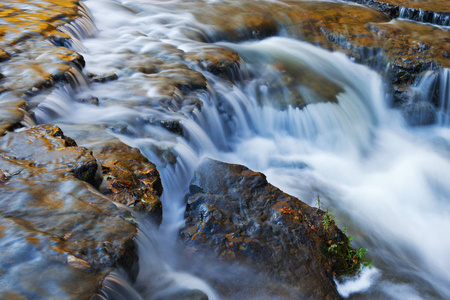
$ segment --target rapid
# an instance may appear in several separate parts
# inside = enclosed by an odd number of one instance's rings
[[[208,283],[208,278],[196,276],[209,266],[196,266],[196,275],[185,269],[177,244],[178,231],[184,223],[185,195],[196,164],[204,157],[241,164],[266,175],[269,182],[310,205],[316,205],[317,194],[335,214],[339,227],[347,227],[356,247],[363,246],[368,249],[368,258],[374,262],[374,267],[362,271],[360,277],[337,285],[342,296],[358,299],[444,299],[450,297],[450,238],[450,172],[449,71],[444,70],[417,83],[415,93],[424,93],[435,80],[441,80],[443,105],[435,125],[412,128],[404,121],[399,111],[389,108],[390,94],[381,76],[367,67],[357,64],[341,53],[331,52],[293,38],[282,32],[277,36],[235,43],[219,40],[213,44],[236,51],[242,59],[240,66],[233,71],[233,82],[215,75],[192,63],[187,66],[204,75],[207,81],[207,90],[196,94],[202,105],[185,105],[181,95],[159,106],[147,99],[164,98],[159,87],[165,85],[134,69],[117,67],[146,60],[148,54],[177,63],[181,53],[204,47],[209,44],[193,37],[200,36],[207,40],[212,29],[199,21],[190,13],[178,8],[181,0],[161,1],[89,0],[84,2],[92,15],[97,31],[90,36],[77,36],[73,47],[83,55],[86,61],[85,73],[104,74],[114,72],[120,79],[100,84],[82,84],[77,88],[66,87],[54,91],[34,111],[38,123],[55,123],[63,129],[79,125],[101,126],[127,144],[139,148],[144,155],[158,166],[163,184],[163,223],[158,230],[144,219],[139,222],[140,233],[137,241],[140,259],[140,274],[133,285],[119,272],[111,275],[103,291],[105,299],[156,299],[182,288],[202,290],[211,299],[223,299]],[[159,126],[161,120],[180,124],[182,135]],[[319,86],[310,86],[308,80],[299,80],[285,84],[282,77],[286,74],[295,79],[311,76]],[[94,95],[100,99],[99,107],[73,100]],[[301,109],[290,101],[293,92],[299,94],[308,105]],[[319,92],[329,85],[337,87],[331,101]],[[82,82],[85,75],[79,74],[78,82]]]

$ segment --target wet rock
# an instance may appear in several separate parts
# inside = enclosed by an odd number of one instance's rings
[[[186,53],[185,58],[188,61],[195,61],[202,68],[215,75],[231,80],[237,77],[238,71],[241,63],[241,59],[237,52],[227,49],[216,46],[211,46],[207,47],[202,47]]]
[[[367,5],[373,7],[382,12],[391,18],[395,18],[399,17],[399,7],[396,5],[389,3],[389,1],[385,1],[367,0],[347,0],[350,2],[355,2],[355,3]]]
[[[98,106],[99,104],[99,100],[98,98],[94,96],[90,96],[90,97],[79,99],[80,102],[85,103],[89,103],[93,105]]]
[[[292,107],[303,109],[306,105],[314,103],[327,102],[338,103],[337,95],[342,92],[342,88],[331,79],[333,78],[328,78],[315,70],[304,65],[293,62],[285,61],[281,60],[271,65],[261,65],[256,71],[260,69],[265,69],[264,75],[261,80],[261,85],[262,89],[257,90],[258,100],[263,104],[268,104],[282,110]]]
[[[193,289],[195,290],[183,290],[167,291],[165,290],[159,293],[156,293],[156,295],[153,295],[152,299],[157,300],[170,300],[174,299],[181,300],[208,300],[208,296],[206,294],[199,290]]]
[[[402,113],[405,119],[410,126],[429,125],[436,123],[436,111],[433,105],[427,102],[419,101],[419,102],[407,104],[402,108]]]
[[[104,97],[99,96],[99,100],[100,106],[105,106],[114,105],[154,107],[159,109],[163,108],[171,112],[188,111],[190,107],[195,107],[198,103],[193,103],[192,99],[197,98],[199,94],[203,93],[207,90],[208,82],[203,74],[189,67],[186,62],[178,52],[172,56],[166,53],[160,54],[164,58],[170,57],[166,60],[159,58],[147,53],[143,54],[128,51],[119,55],[124,59],[115,61],[113,68],[120,79],[114,84],[117,86],[122,86],[126,89],[133,89],[135,97],[131,98],[124,98],[123,95],[108,95]],[[135,74],[130,78],[129,74]],[[121,74],[128,74],[122,77]]]
[[[0,298],[20,298],[35,299],[44,297],[49,299],[80,298],[87,298],[96,291],[98,283],[114,268],[120,266],[131,273],[136,262],[135,246],[132,240],[137,231],[129,213],[118,209],[115,204],[96,190],[93,185],[98,186],[101,177],[97,172],[98,165],[90,150],[83,147],[78,147],[74,141],[66,137],[57,126],[42,125],[25,130],[9,133],[0,138],[0,168],[4,179],[0,184],[0,246],[2,253],[0,260]]]
[[[179,121],[180,120],[160,120],[159,123],[160,126],[168,130],[169,131],[178,135],[183,135],[184,131],[182,126]]]
[[[267,182],[265,176],[240,165],[231,165],[208,159],[199,164],[190,186],[190,192],[187,197],[186,224],[180,233],[182,239],[192,250],[212,252],[223,260],[238,266],[242,264],[251,267],[258,273],[266,274],[275,282],[293,287],[297,290],[295,297],[313,299],[340,299],[332,277],[353,274],[359,267],[359,262],[352,261],[353,254],[348,257],[347,253],[356,253],[349,246],[347,237],[331,222],[324,221],[326,217],[324,211],[309,206],[297,199],[284,193]]]
[[[214,30],[208,29],[205,30],[210,41],[218,41],[223,40],[238,41],[256,39],[262,39],[276,34],[279,30],[279,24],[272,14],[270,10],[262,10],[260,4],[249,2],[241,3],[235,5],[223,4],[219,3],[195,8],[192,12],[199,21],[206,24],[210,24],[215,26]],[[192,10],[192,5],[190,9]]]
[[[137,211],[144,212],[158,225],[162,222],[162,208],[160,200],[163,190],[162,183],[156,166],[151,162],[136,148],[128,146],[106,131],[104,126],[86,125],[61,125],[64,131],[74,137],[79,143],[91,150],[101,167],[101,174],[103,181],[99,189],[102,193],[110,199],[125,205]]]
[[[118,78],[118,76],[114,73],[102,75],[98,75],[90,73],[87,73],[88,77],[90,78],[92,82],[98,82],[102,83],[110,81],[117,80]]]
[[[94,150],[94,154],[101,164],[104,179],[101,190],[111,199],[139,211],[146,211],[158,226],[162,220],[162,206],[159,198],[162,194],[163,189],[159,173],[155,165],[146,159],[137,148],[130,147],[120,142],[110,143]]]
[[[427,0],[414,1],[406,0],[346,0],[349,1],[361,4],[372,6],[386,14],[392,18],[396,18],[398,17],[420,22],[429,23],[446,26],[450,24],[450,6],[448,1],[444,0],[439,0],[435,1]]]
[[[8,157],[13,157],[13,161],[11,162],[20,173],[21,168],[30,165],[42,166],[43,168],[47,168],[51,171],[56,170],[73,173],[76,178],[87,182],[98,188],[102,178],[97,173],[98,166],[96,160],[88,149],[81,147],[74,147],[74,141],[64,136],[62,132],[58,127],[49,125],[42,125],[15,133],[7,133],[0,141],[0,148],[7,149]]]
[[[450,67],[449,61],[447,57],[450,52],[450,33],[438,27],[401,20],[397,20],[384,24],[371,24],[370,28],[375,31],[379,35],[381,39],[386,41],[383,46],[385,53],[386,61],[390,67],[390,71],[388,75],[394,84],[410,84],[414,82],[415,78],[421,76],[423,71],[436,68],[446,68]]]
[[[0,50],[0,62],[2,62],[10,59],[11,58],[10,56],[5,50],[1,49]],[[3,79],[3,76],[2,77]]]
[[[20,103],[27,100],[28,96],[36,94],[59,83],[70,82],[72,77],[66,75],[74,68],[81,69],[84,65],[84,61],[81,55],[71,50],[58,46],[64,40],[71,40],[70,36],[59,31],[58,28],[68,23],[73,22],[80,16],[79,1],[62,1],[47,0],[31,4],[25,2],[5,0],[0,5],[2,25],[0,27],[0,72],[3,76],[0,83],[0,106],[5,102],[9,102],[8,106],[13,106],[11,102],[16,101]],[[12,109],[8,110],[0,108],[0,135],[6,130],[15,129],[21,122],[17,120],[22,114]],[[30,108],[17,103],[16,107],[21,106],[25,111]]]
[[[0,136],[4,134],[7,130],[13,130],[14,128],[21,127],[20,124],[24,117],[23,109],[26,108],[26,102],[22,100],[16,99],[16,101],[14,96],[9,95],[11,93],[7,92],[0,95]]]

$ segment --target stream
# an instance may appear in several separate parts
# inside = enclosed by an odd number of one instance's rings
[[[224,298],[208,284],[208,275],[212,266],[202,265],[186,268],[177,245],[178,230],[184,225],[185,196],[196,165],[204,157],[244,165],[255,171],[264,173],[271,184],[313,206],[318,196],[335,214],[339,227],[347,227],[355,248],[362,246],[368,249],[368,258],[374,262],[374,267],[363,270],[359,277],[338,285],[340,295],[354,299],[450,299],[450,238],[450,132],[448,115],[441,113],[435,126],[409,127],[398,110],[389,108],[390,95],[386,83],[378,73],[354,62],[341,53],[331,52],[293,38],[283,31],[277,36],[240,42],[218,41],[212,44],[236,51],[243,60],[233,73],[231,81],[204,70],[192,62],[184,62],[207,79],[207,89],[194,95],[201,101],[201,106],[180,99],[157,104],[151,99],[163,98],[164,82],[129,66],[142,64],[152,56],[175,64],[180,62],[180,53],[199,50],[209,44],[193,37],[211,35],[211,27],[200,22],[190,13],[178,8],[182,0],[161,1],[89,0],[83,3],[89,8],[98,31],[91,37],[86,37],[73,47],[83,55],[86,61],[85,73],[106,74],[114,72],[119,80],[81,86],[75,91],[68,87],[56,90],[34,110],[38,122],[56,124],[65,132],[74,126],[90,125],[104,128],[127,144],[139,148],[144,155],[158,166],[163,184],[163,222],[159,230],[142,218],[139,223],[139,240],[140,272],[135,283],[131,284],[119,273],[113,273],[107,281],[103,291],[105,299],[160,299],[178,289],[201,289],[211,300]],[[171,120],[182,128],[182,136],[158,126],[159,120]],[[308,105],[301,109],[291,103],[292,93],[300,95]],[[99,106],[76,101],[93,95],[99,99]],[[449,86],[449,70],[442,70],[440,78],[445,86]],[[416,85],[416,93],[425,93],[429,84],[424,81]],[[319,91],[336,86],[330,100]],[[449,93],[444,88],[441,96],[449,106]],[[266,295],[264,299],[275,299],[278,295]],[[286,84],[285,75],[294,80]],[[214,272],[226,272],[218,266]]]

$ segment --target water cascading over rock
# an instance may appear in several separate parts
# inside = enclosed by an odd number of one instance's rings
[[[110,247],[109,237],[98,248],[74,253],[71,248],[54,255],[41,245],[54,245],[53,250],[76,241],[90,249],[90,241],[77,241],[81,234],[90,235],[78,227],[65,234],[53,228],[29,228],[31,243],[37,230],[51,241],[29,247],[34,266],[49,266],[49,282],[39,282],[45,291],[53,290],[56,297],[94,294],[98,283],[113,267],[124,266],[129,272],[123,279],[120,271],[110,273],[95,299],[121,297],[139,299],[247,297],[267,291],[266,296],[293,298],[310,295],[339,298],[333,279],[333,245],[348,241],[335,226],[329,240],[323,228],[323,213],[298,201],[298,197],[311,205],[318,191],[342,223],[349,225],[358,245],[367,245],[377,268],[352,287],[337,286],[342,296],[358,291],[365,297],[398,298],[402,296],[445,298],[449,293],[446,284],[445,246],[440,239],[448,228],[445,202],[448,173],[446,124],[448,117],[448,29],[401,20],[388,11],[340,2],[315,1],[243,2],[85,1],[92,14],[74,2],[43,2],[50,13],[67,6],[67,18],[42,18],[49,28],[21,35],[17,29],[6,30],[0,54],[3,91],[0,96],[2,132],[20,129],[1,138],[5,143],[13,136],[19,137],[18,146],[44,127],[26,129],[36,123],[58,124],[66,134],[48,138],[61,147],[44,150],[46,154],[25,166],[24,158],[7,147],[0,152],[7,162],[0,174],[1,191],[20,190],[18,199],[34,199],[63,210],[69,200],[97,199],[95,203],[110,210],[96,219],[114,219],[120,228],[117,232],[128,242],[137,230],[132,223],[138,221],[139,272],[129,266],[137,266],[135,252],[125,264],[115,253],[121,246]],[[76,144],[61,144],[60,137],[69,135],[86,149],[72,164],[82,164],[84,157],[99,161],[98,173],[79,171],[56,160],[72,161],[60,153],[73,153]],[[189,194],[188,186],[197,164],[204,156],[245,165],[265,173],[268,179],[241,166],[210,161],[199,166]],[[346,57],[379,71],[391,96],[385,96],[381,77],[361,66],[351,63]],[[7,18],[27,13],[6,0]],[[134,209],[134,217],[112,206],[113,200]],[[62,270],[67,286],[53,279],[51,270]],[[23,280],[24,288],[13,293],[40,293]],[[426,210],[433,232],[426,231],[421,215]],[[177,247],[178,229],[190,247]],[[164,215],[161,230],[145,220],[161,221],[161,203]],[[24,169],[11,167],[11,157],[18,158]],[[312,254],[315,264],[292,252]],[[7,273],[20,263],[15,259],[5,267]],[[284,194],[267,182],[274,183],[295,196]],[[84,283],[75,291],[70,277]],[[41,183],[32,189],[18,180]],[[387,109],[387,104],[401,109],[404,119],[394,110]],[[410,129],[404,121],[412,125],[430,125],[426,128]],[[317,283],[312,287],[301,282],[301,277]],[[395,8],[404,17],[412,10]],[[428,15],[419,13],[419,21],[429,21]],[[10,221],[12,235],[21,236]],[[298,231],[305,241],[292,240]],[[336,55],[312,45],[343,53]],[[263,191],[286,200],[278,202]],[[189,198],[185,221],[185,193]],[[280,258],[282,253],[290,257],[289,263]],[[31,190],[33,197],[19,197]],[[101,227],[102,221],[86,220]],[[51,190],[40,188],[43,180]],[[435,23],[446,18],[434,15]],[[45,181],[43,172],[54,180]],[[272,277],[281,285],[273,287]],[[273,206],[260,205],[262,199]],[[264,223],[259,216],[268,213]],[[97,191],[100,176],[104,181]],[[258,237],[258,229],[267,234]]]

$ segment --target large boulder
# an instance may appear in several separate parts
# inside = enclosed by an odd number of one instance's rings
[[[284,193],[267,182],[265,176],[261,173],[254,172],[241,165],[233,165],[207,159],[197,168],[190,186],[190,193],[187,197],[186,223],[180,234],[182,239],[191,250],[211,252],[223,260],[232,264],[249,266],[256,272],[271,278],[270,282],[276,282],[296,289],[295,297],[313,299],[340,299],[333,278],[354,273],[359,267],[360,261],[355,257],[356,253],[349,245],[349,240],[336,225],[330,215],[321,210],[307,205],[298,199]]]
[[[0,299],[78,299],[87,298],[96,291],[100,282],[114,268],[121,266],[131,275],[135,274],[136,259],[135,246],[132,240],[136,233],[135,223],[130,213],[119,209],[111,200],[99,193],[95,187],[100,185],[101,177],[97,162],[89,149],[77,146],[73,140],[64,136],[61,130],[56,126],[43,125],[18,132],[8,133],[0,139],[0,250],[2,254],[0,260]]]

